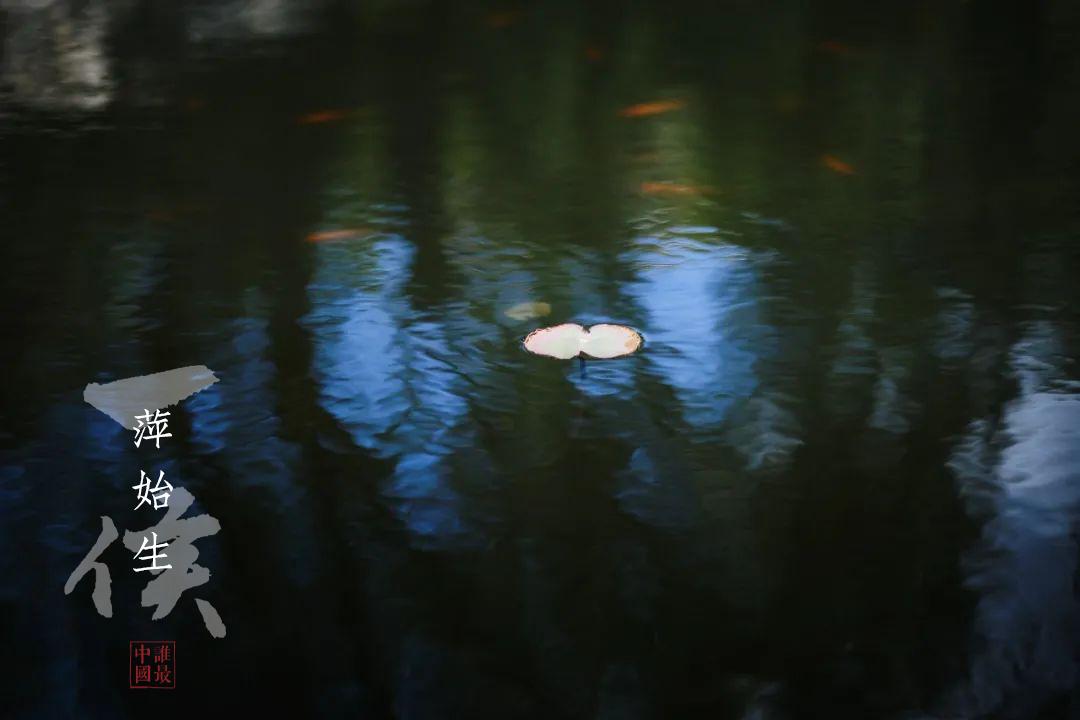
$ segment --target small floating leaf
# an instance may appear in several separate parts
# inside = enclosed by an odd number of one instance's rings
[[[522,302],[511,307],[503,313],[508,317],[517,321],[522,321],[532,319],[549,315],[551,311],[551,305],[545,302]]]
[[[571,359],[580,355],[601,359],[609,359],[628,355],[638,350],[644,341],[638,332],[626,326],[611,324],[598,324],[587,329],[575,323],[565,323],[555,326],[534,330],[525,338],[524,346],[530,353],[561,359]]]

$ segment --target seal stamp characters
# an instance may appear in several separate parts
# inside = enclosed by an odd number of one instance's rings
[[[176,689],[176,641],[148,640],[146,641],[130,641],[129,646],[129,688],[134,689]]]

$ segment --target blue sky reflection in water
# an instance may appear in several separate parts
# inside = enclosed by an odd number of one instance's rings
[[[457,358],[477,351],[466,334],[452,343],[448,335],[461,324],[450,307],[438,317],[427,318],[413,311],[403,290],[415,249],[402,236],[389,236],[361,246],[346,244],[321,248],[318,268],[310,288],[312,311],[305,321],[312,331],[315,348],[314,374],[320,388],[320,404],[346,428],[357,445],[395,463],[395,470],[381,492],[421,545],[453,544],[469,533],[460,509],[462,501],[448,478],[454,451],[473,446],[466,396],[468,389]]]
[[[294,707],[302,716],[434,718],[1056,718],[1078,713],[1080,478],[1077,294],[1080,18],[1070,2],[870,5],[850,2],[534,4],[407,2],[84,3],[11,1],[4,6],[0,68],[0,255],[9,382],[0,388],[0,621],[2,713],[16,717],[176,717]],[[98,617],[85,587],[63,596],[64,582],[110,515],[119,527],[139,527],[129,501],[140,470],[162,470],[222,526],[199,550],[212,575],[205,596],[228,622],[228,638],[214,642],[191,607],[152,623],[122,552],[105,551],[114,579],[114,618]],[[221,379],[177,409],[172,441],[148,459],[113,422],[81,401],[83,386],[197,363]],[[627,324],[645,335],[643,350],[615,361],[562,362],[525,353],[520,342],[532,328],[562,322]],[[167,703],[126,689],[126,643],[145,636],[177,639],[184,670]],[[545,315],[506,311],[543,302]]]

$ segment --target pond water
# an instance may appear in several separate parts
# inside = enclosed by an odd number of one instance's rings
[[[521,4],[262,2],[7,2],[0,116],[0,209],[5,385],[0,391],[0,604],[4,705],[17,717],[185,716],[294,707],[302,716],[432,718],[1050,718],[1080,712],[1080,377],[1078,355],[1080,16],[1067,2],[868,5],[854,2]],[[125,570],[132,556],[117,544],[101,557],[112,568],[114,617],[95,613],[89,577],[69,596],[62,587],[110,516],[120,528],[146,524],[132,497],[141,470],[162,470],[222,526],[197,546],[211,577],[158,622],[137,602],[145,579]],[[198,363],[211,367],[221,381],[173,409],[172,438],[150,450],[81,399],[84,386]],[[561,362],[522,351],[529,330],[563,321],[626,323],[646,337],[641,352],[614,361]],[[164,697],[127,689],[129,640],[176,639],[178,689]],[[192,598],[211,600],[229,628],[224,640],[209,637]]]

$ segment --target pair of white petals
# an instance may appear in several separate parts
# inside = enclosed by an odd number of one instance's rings
[[[535,354],[566,360],[582,355],[598,359],[609,359],[628,355],[636,351],[642,346],[643,338],[638,332],[629,327],[612,324],[596,324],[587,329],[575,323],[565,323],[555,326],[534,330],[524,340],[525,349]]]

